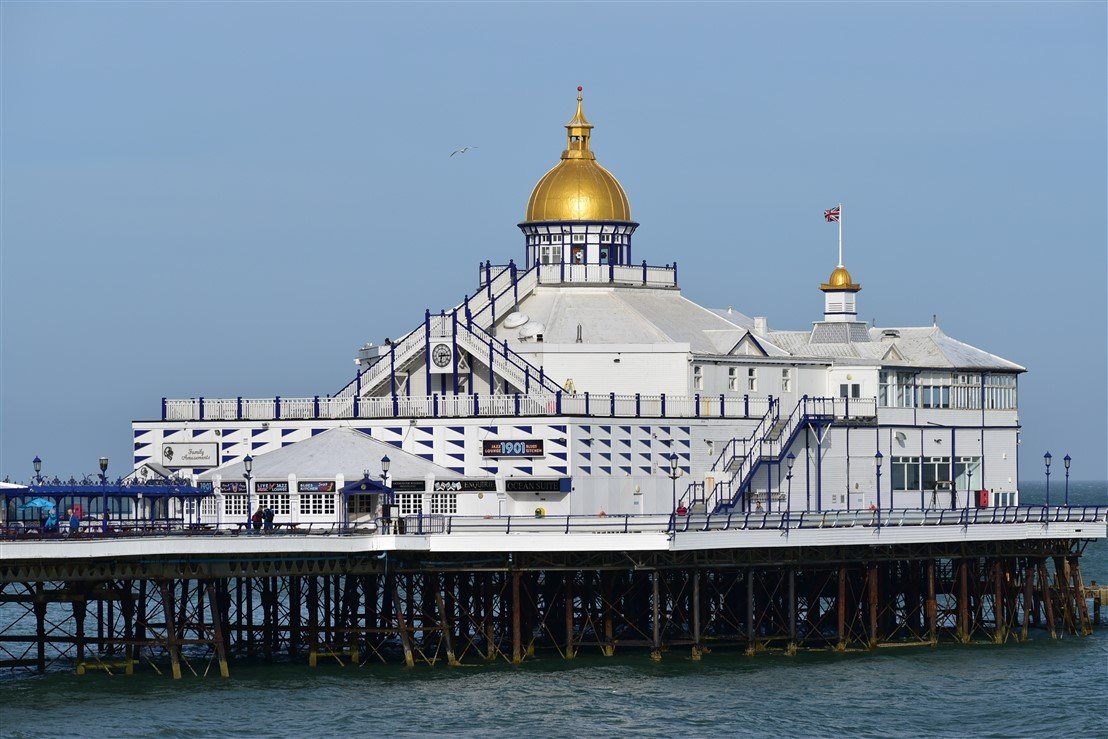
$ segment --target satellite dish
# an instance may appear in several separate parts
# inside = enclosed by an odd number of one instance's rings
[[[523,341],[531,340],[543,334],[545,330],[544,324],[536,321],[527,321],[519,330],[519,338]]]
[[[518,328],[526,324],[531,319],[524,313],[517,311],[507,315],[504,321],[504,327],[510,329]]]

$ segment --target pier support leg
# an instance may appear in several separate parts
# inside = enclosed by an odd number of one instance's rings
[[[308,621],[308,665],[313,668],[317,666],[318,658],[319,633],[318,612],[318,577],[312,574],[308,579],[307,599]]]
[[[435,595],[436,603],[439,614],[440,628],[445,642],[448,665],[453,667],[460,664],[456,657],[454,649],[452,628],[447,616],[446,605],[440,589]]]
[[[1056,640],[1058,636],[1056,622],[1054,611],[1054,600],[1051,588],[1049,576],[1047,571],[1045,557],[1039,560],[1038,568],[1039,581],[1044,607],[1046,624],[1051,638]]]
[[[520,664],[523,658],[522,649],[521,604],[520,571],[511,571],[511,606],[512,610],[511,617],[512,659],[513,664]]]
[[[958,563],[958,573],[957,577],[959,589],[956,634],[956,640],[961,643],[969,643],[969,621],[970,606],[969,597],[969,568],[967,559],[961,559]]]
[[[1022,626],[1020,637],[1020,641],[1027,641],[1029,637],[1029,631],[1032,613],[1035,606],[1033,582],[1034,568],[1029,564],[1024,568],[1023,597],[1023,615]]]
[[[169,655],[171,665],[172,677],[176,680],[182,677],[180,661],[179,645],[176,628],[176,618],[175,614],[176,608],[173,597],[172,589],[169,581],[162,581],[159,585],[162,597],[163,612],[165,624],[165,647]]]
[[[928,559],[926,566],[927,593],[926,608],[926,617],[928,640],[931,645],[937,645],[937,615],[936,574],[935,559]]]
[[[846,607],[847,585],[847,570],[845,565],[840,564],[838,568],[838,587],[836,601],[837,623],[837,638],[836,651],[844,651],[846,647]]]
[[[87,603],[84,595],[73,598],[72,605],[75,627],[76,658],[77,662],[76,669],[77,674],[81,675],[85,674],[86,641],[85,636],[85,624]]]
[[[701,640],[701,601],[700,586],[701,574],[699,569],[696,569],[693,574],[692,597],[692,635],[693,643],[691,657],[695,661],[700,661],[703,651]]]
[[[1074,556],[1069,558],[1073,589],[1076,604],[1081,635],[1087,636],[1093,633],[1088,610],[1087,594],[1085,590],[1078,557]]]
[[[660,592],[659,573],[656,569],[652,571],[652,596],[651,600],[652,614],[652,650],[650,656],[653,661],[661,661],[661,623]]]
[[[206,585],[206,592],[212,620],[213,636],[213,645],[219,667],[221,677],[229,678],[229,670],[226,651],[226,643],[224,637],[224,618],[222,610],[219,606],[215,583],[209,580]]]
[[[573,659],[575,655],[574,646],[574,599],[573,586],[574,572],[570,571],[565,573],[564,585],[565,589],[565,645],[564,658],[568,660]]]
[[[756,617],[754,584],[755,570],[752,568],[748,568],[746,582],[746,628],[747,646],[745,652],[746,656],[752,656],[756,651],[756,641],[755,637],[756,633]]]
[[[414,667],[414,655],[411,642],[411,636],[404,613],[401,600],[397,589],[394,587],[392,595],[397,624],[397,627],[401,640],[406,667]]]
[[[1075,621],[1074,613],[1073,592],[1069,585],[1070,574],[1068,560],[1063,557],[1054,557],[1055,569],[1056,591],[1061,602],[1061,606],[1064,628],[1074,635],[1078,633]]]
[[[1003,644],[1007,637],[1007,628],[1005,610],[1005,599],[1004,576],[1005,572],[1000,558],[995,558],[992,564],[994,587],[993,600],[994,622],[994,643]]]
[[[790,567],[787,574],[789,603],[788,608],[789,615],[788,636],[788,643],[786,649],[786,653],[791,656],[796,654],[797,648],[797,623],[798,613],[796,595],[795,572],[795,568]]]
[[[867,577],[867,593],[869,630],[868,639],[868,647],[872,649],[876,648],[878,641],[878,565],[875,563],[869,563]]]
[[[613,595],[613,574],[602,570],[601,576],[604,640],[602,651],[603,655],[609,657],[614,655],[614,623],[612,599]],[[1099,609],[1097,609],[1097,618],[1099,624]]]

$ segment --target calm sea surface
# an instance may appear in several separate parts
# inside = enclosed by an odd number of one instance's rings
[[[590,736],[644,735],[865,736],[1108,736],[1108,626],[1091,637],[1052,641],[1033,630],[1030,643],[879,650],[872,653],[743,656],[719,651],[694,664],[683,649],[667,652],[661,663],[652,663],[642,651],[627,651],[611,659],[585,653],[569,664],[554,656],[536,658],[517,668],[501,664],[457,668],[381,666],[360,668],[249,665],[233,662],[231,680],[189,677],[178,682],[146,673],[129,678],[65,673],[16,678],[0,674],[0,737],[111,736],[232,736],[325,737],[345,735]],[[1086,581],[1108,582],[1108,547],[1103,539],[1089,547],[1081,564]],[[1108,483],[1071,484],[1071,503],[1108,505]],[[1025,487],[1024,503],[1037,502],[1043,491]],[[1062,491],[1052,485],[1052,500]]]

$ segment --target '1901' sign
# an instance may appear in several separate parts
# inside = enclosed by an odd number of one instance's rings
[[[483,457],[544,457],[544,440],[483,440]]]

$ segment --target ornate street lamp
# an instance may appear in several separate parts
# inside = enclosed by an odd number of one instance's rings
[[[250,532],[252,505],[252,487],[251,483],[252,479],[252,470],[253,460],[252,456],[248,454],[243,461],[245,471],[243,475],[246,481],[246,531]]]
[[[1065,506],[1069,508],[1068,497],[1068,486],[1069,474],[1072,459],[1071,459],[1070,455],[1066,454],[1063,459],[1065,470]]]
[[[883,455],[878,449],[875,455],[876,478],[877,486],[877,497],[876,501],[877,523],[879,529],[881,525],[881,485],[880,483],[883,460]],[[890,501],[892,506],[892,497],[890,494]]]
[[[108,467],[109,461],[108,457],[104,456],[99,457],[100,479],[102,485],[107,485],[107,480],[106,471]]]
[[[35,474],[35,479],[37,485],[42,483],[41,471],[42,467],[42,460],[36,455],[33,461],[33,466]]]
[[[1050,469],[1052,458],[1051,452],[1047,451],[1044,455],[1044,460],[1046,476],[1046,507],[1049,508],[1050,504],[1050,486],[1049,482],[1050,476]]]
[[[787,522],[791,511],[791,482],[793,475],[793,469],[796,457],[791,451],[786,457],[787,472],[786,476],[787,484],[787,496],[785,516]]]
[[[672,518],[674,535],[676,532],[677,501],[676,488],[676,480],[681,476],[682,471],[679,467],[679,458],[676,452],[672,452],[669,458],[669,470],[668,475],[671,479],[672,483]]]

